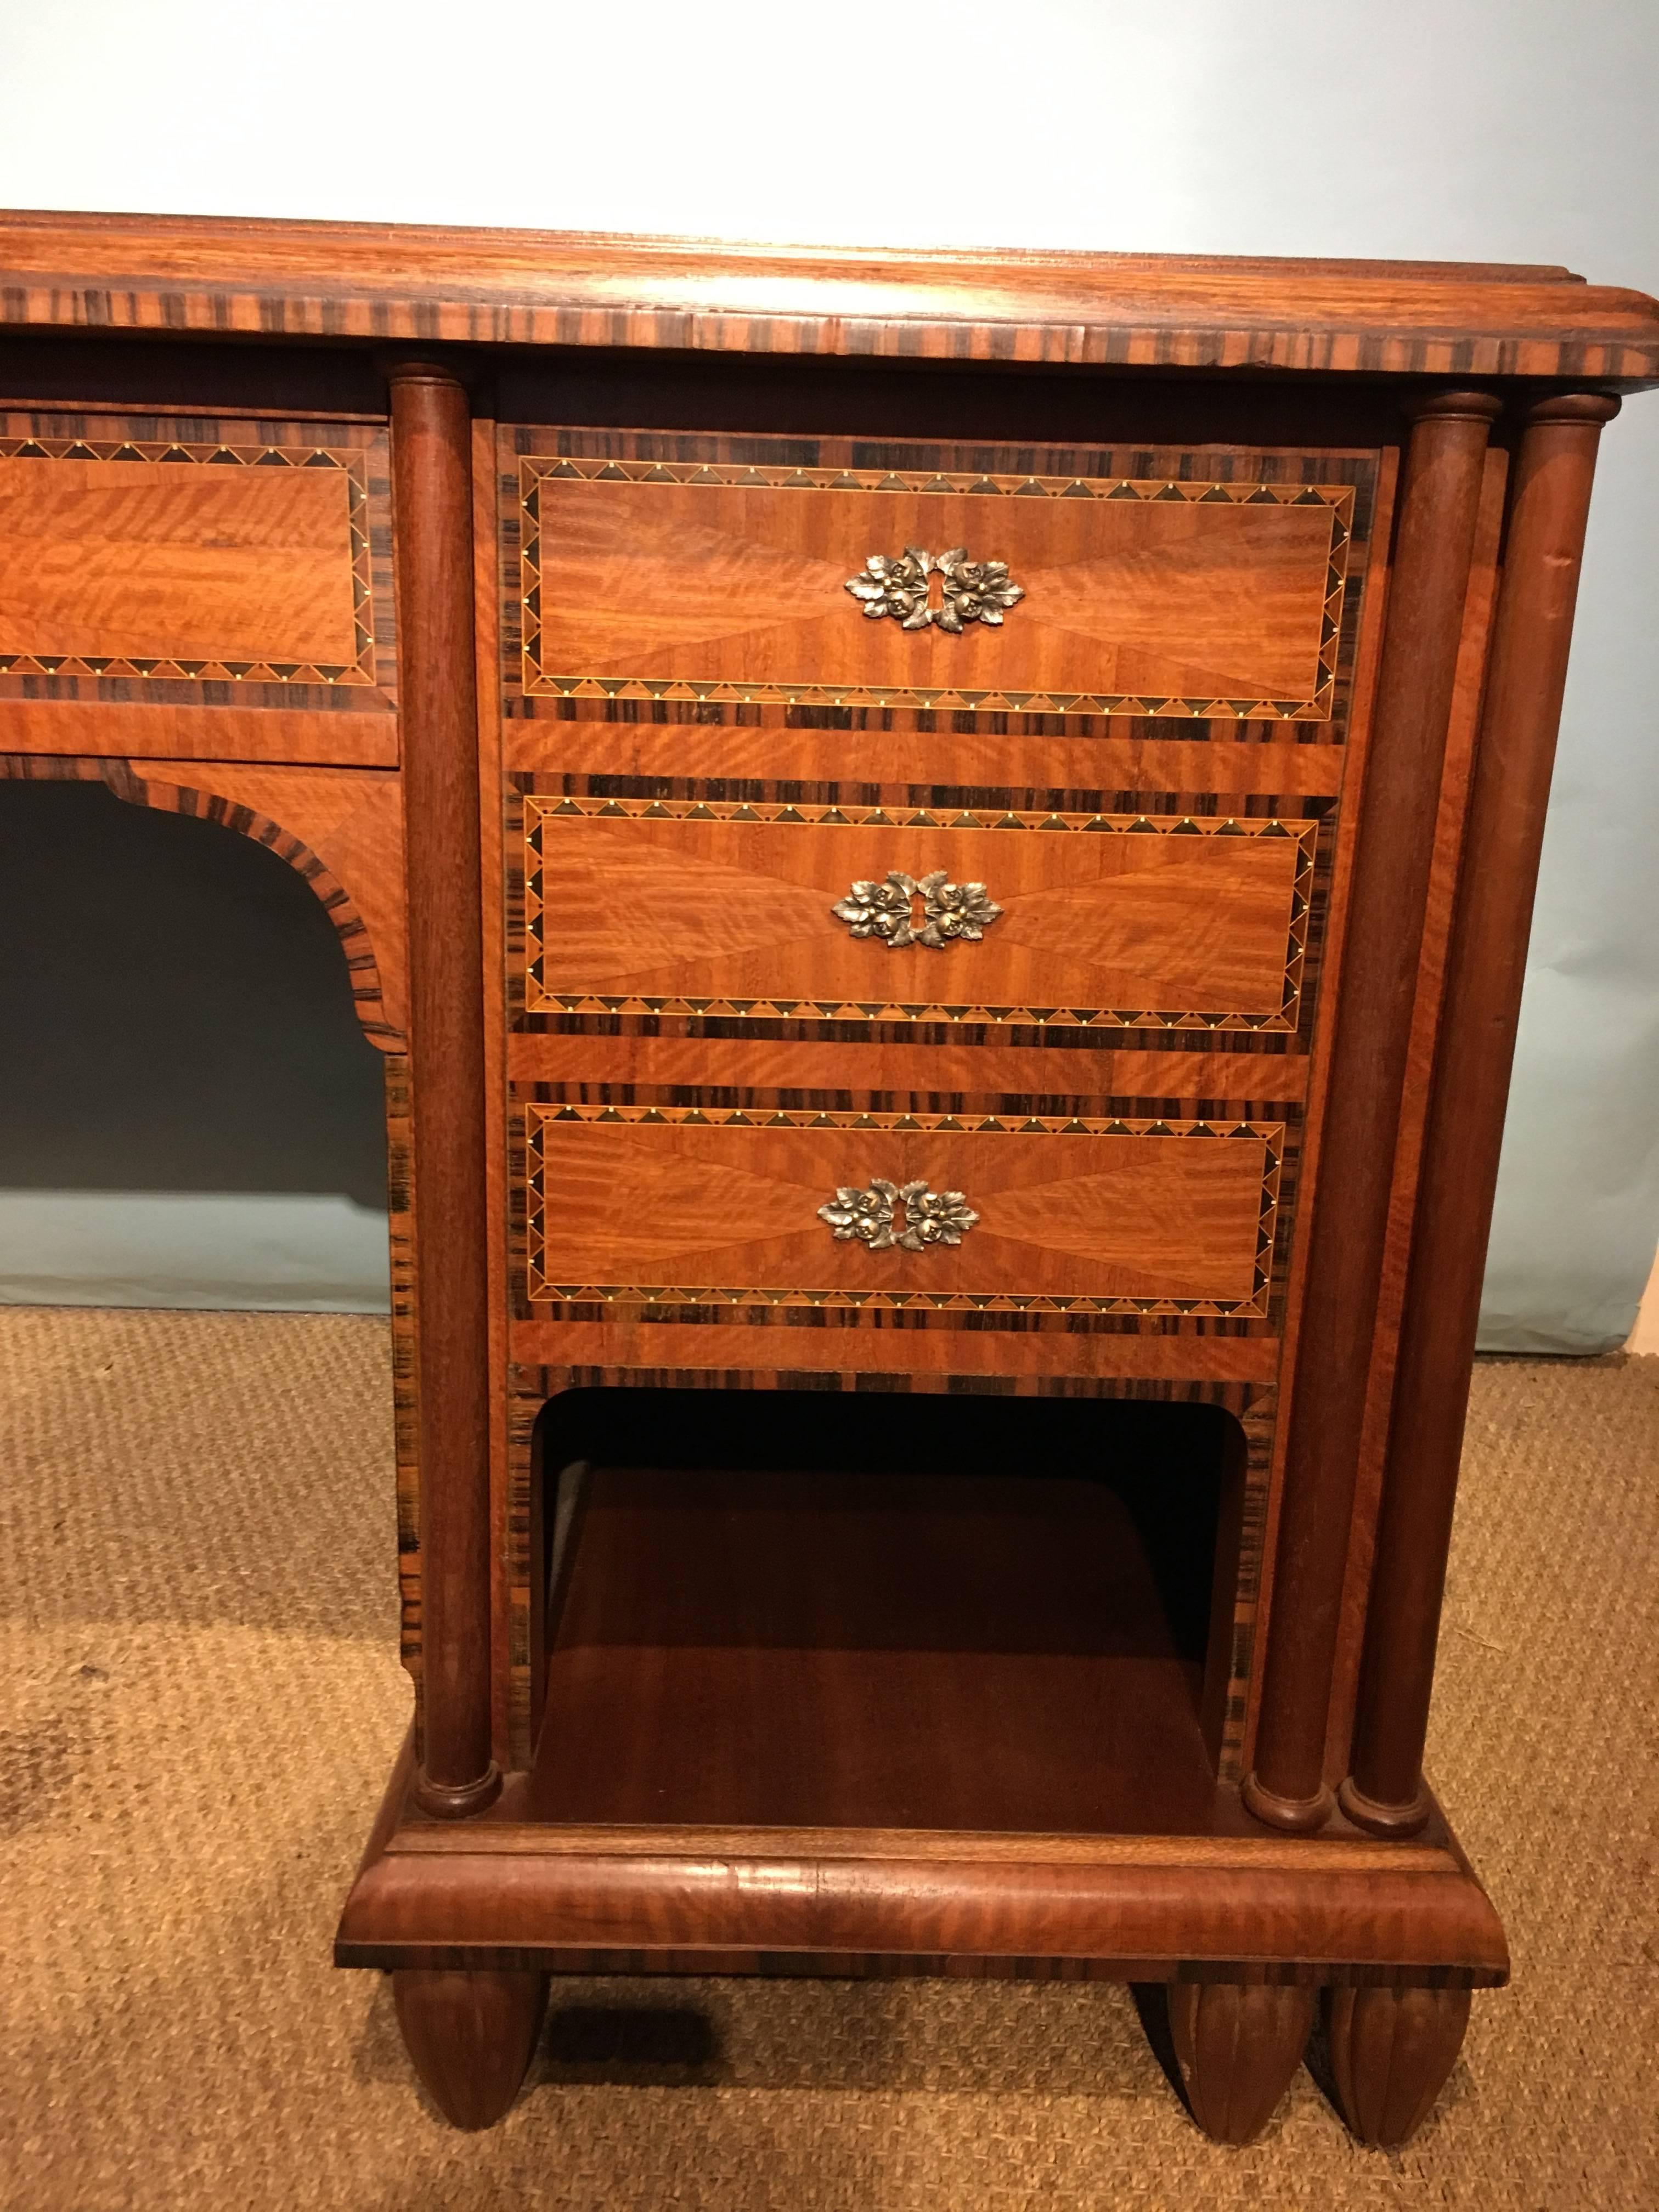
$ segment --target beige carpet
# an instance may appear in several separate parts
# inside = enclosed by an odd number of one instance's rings
[[[1431,1769],[1510,1929],[1516,1985],[1478,2000],[1463,2060],[1418,2142],[1395,2159],[1357,2149],[1305,2072],[1260,2146],[1229,2154],[1192,2129],[1145,2047],[1128,1994],[1115,1987],[726,1983],[557,1984],[549,2031],[520,2106],[488,2136],[455,2135],[422,2103],[404,2066],[385,1984],[330,1967],[331,1925],[404,1724],[410,1699],[393,1655],[393,1521],[383,1328],[356,1319],[14,1310],[0,1314],[0,1472],[5,1570],[0,1662],[0,2202],[15,2209],[362,2207],[362,2212],[675,2207],[732,2212],[997,2212],[1203,2206],[1652,2208],[1659,2204],[1659,2010],[1651,1905],[1659,1552],[1659,1360],[1486,1364],[1477,1378]]]

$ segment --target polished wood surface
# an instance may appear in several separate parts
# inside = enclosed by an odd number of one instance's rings
[[[1469,1342],[1594,441],[1617,387],[1659,380],[1659,307],[1547,268],[810,249],[171,218],[0,216],[0,739],[8,775],[83,776],[265,842],[327,906],[387,1080],[400,1573],[417,1721],[340,1926],[341,1960],[392,1969],[409,2049],[452,2119],[485,2125],[512,2101],[551,1971],[1102,1973],[1169,1984],[1177,2066],[1199,2124],[1234,2142],[1266,2123],[1323,1986],[1340,2102],[1362,2140],[1396,2143],[1424,2117],[1456,2054],[1469,1991],[1507,1973],[1502,1930],[1419,1775]],[[872,555],[956,547],[1009,564],[1024,597],[958,635],[865,617],[845,586]],[[853,886],[939,873],[1002,909],[939,947],[850,935]],[[957,1245],[837,1242],[819,1206],[877,1179],[965,1193]]]
[[[343,1965],[686,1972],[1035,1972],[1045,1959],[1126,1979],[1161,1980],[1207,1966],[1229,1978],[1250,1963],[1273,1963],[1283,1981],[1492,1987],[1507,1979],[1508,1959],[1495,1913],[1453,1849],[1395,1846],[1383,1865],[1363,1838],[1316,1838],[1308,1850],[1264,1860],[1261,1836],[1085,1837],[1066,1850],[1039,1836],[987,1839],[945,1832],[922,1840],[902,1832],[571,1827],[484,1818],[459,1825],[413,1823],[401,1786],[386,1809],[392,1841],[367,1860],[341,1920],[335,1955]]]
[[[843,1081],[867,1063],[867,1053],[849,1058],[866,1029],[879,1041],[873,1052],[887,1085],[927,1111],[953,1110],[969,1095],[987,1100],[990,1110],[1018,1111],[1018,1103],[1076,1097],[1090,1109],[1242,1117],[1299,1103],[1309,1091],[1310,1060],[1302,1051],[1245,1049],[1244,1039],[1261,1032],[1230,1030],[1220,1038],[1189,1034],[1186,1051],[1172,1048],[1182,1040],[1131,1028],[1127,1034],[1048,1025],[1010,1042],[1000,1026],[955,1023],[920,1043],[908,1028],[899,1043],[884,1029],[848,1023],[837,1036]],[[708,1039],[696,1036],[600,1032],[597,1024],[568,1030],[548,1024],[507,1039],[507,1064],[515,1085],[580,1084],[596,1097],[644,1087],[696,1086],[708,1078],[710,1060]],[[745,1030],[722,1037],[721,1069],[757,1090],[832,1090],[834,1104],[844,1105],[841,1085],[825,1086],[823,1043],[753,1035]]]
[[[1082,1355],[1060,1338],[1008,1392],[989,1315],[979,1334],[957,1325],[942,1341],[948,1363],[937,1370],[914,1359],[902,1339],[875,1337],[851,1372],[758,1367],[653,1370],[636,1363],[678,1330],[557,1324],[545,1332],[558,1347],[629,1358],[630,1365],[515,1369],[510,1517],[514,1584],[530,1587],[549,1620],[580,1554],[579,1513],[556,1565],[534,1531],[540,1490],[543,1529],[566,1524],[567,1467],[576,1462],[582,1499],[592,1496],[592,1453],[626,1449],[640,1464],[871,1474],[905,1479],[925,1473],[1000,1474],[1012,1468],[1069,1469],[1127,1483],[1169,1611],[1170,1631],[1189,1659],[1203,1655],[1198,1723],[1211,1773],[1229,1786],[1216,1802],[1244,1828],[1237,1797],[1276,1401],[1262,1380],[1232,1380],[1204,1340],[1167,1345],[1161,1374],[1132,1356],[1157,1347],[1137,1337],[1104,1338]],[[538,1668],[547,1636],[515,1642],[513,1677],[513,1766],[530,1765],[544,1709]],[[753,1328],[705,1326],[713,1358],[757,1358]],[[821,1336],[813,1346],[791,1346],[791,1357],[820,1361],[838,1355],[838,1338]],[[1006,1325],[1024,1331],[1030,1316],[1018,1314]],[[1197,1380],[1212,1364],[1218,1380]]]
[[[337,766],[396,768],[398,760],[398,721],[391,711],[362,713],[187,705],[123,704],[115,714],[101,702],[25,699],[0,696],[0,745],[28,755],[105,756],[118,759],[262,762]]]
[[[523,1813],[537,1822],[1042,1831],[1188,1830],[1206,1826],[1216,1788],[1199,1726],[1201,1614],[1180,1648],[1131,1509],[1104,1485],[1055,1477],[755,1474],[600,1469],[592,1474],[574,1567],[550,1650],[546,1723]]]
[[[1469,797],[1441,1031],[1435,1062],[1381,1507],[1351,1775],[1344,1788],[1344,1809],[1366,1826],[1382,1832],[1413,1832],[1427,1814],[1421,1768],[1467,1398],[1525,968],[1528,924],[1535,889],[1597,443],[1617,402],[1588,392],[1541,401],[1528,413],[1518,451],[1505,562]]]
[[[685,781],[775,780],[780,743],[787,744],[794,781],[818,784],[872,781],[926,794],[915,805],[951,803],[935,793],[995,791],[1015,808],[1041,807],[1053,792],[1095,793],[1108,811],[1118,811],[1137,794],[1174,794],[1196,812],[1210,797],[1332,799],[1342,789],[1344,749],[1318,742],[1325,726],[1297,723],[1298,738],[1286,736],[1285,726],[1254,721],[1187,725],[1153,721],[1158,738],[1126,734],[1148,726],[1124,718],[1057,724],[1049,717],[936,715],[850,709],[822,714],[764,705],[731,714],[706,705],[667,727],[628,702],[560,702],[556,717],[534,700],[519,702],[503,729],[504,765],[520,775],[672,777]]]
[[[948,493],[939,472],[733,468],[724,483],[698,464],[629,464],[526,459],[525,496],[539,525],[533,543],[541,619],[526,627],[526,690],[578,691],[585,682],[719,683],[757,694],[823,690],[885,700],[963,694],[1099,699],[1112,711],[1195,711],[1224,700],[1249,713],[1328,712],[1327,644],[1339,622],[1353,493],[1348,487],[954,473]],[[955,548],[1006,563],[1024,596],[994,628],[975,621],[956,635],[866,616],[846,586],[871,556]]]
[[[783,712],[1017,713],[1021,733],[1203,721],[1233,734],[1255,724],[1310,724],[1325,739],[1342,736],[1376,505],[1379,458],[1375,449],[1258,450],[1231,442],[1040,445],[683,434],[516,424],[500,428],[504,689],[534,713],[542,702],[677,702]],[[996,626],[969,620],[956,633],[869,615],[848,586],[875,556],[955,549],[1008,564],[1023,594]],[[943,582],[927,580],[928,609],[944,611]]]
[[[693,240],[362,224],[16,211],[0,228],[0,316],[11,324],[361,339],[866,355],[1312,372],[1643,379],[1659,374],[1659,308],[1640,293],[1587,285],[1562,269],[1535,266],[977,251],[831,250]]]
[[[392,377],[394,498],[400,555],[398,568],[416,1221],[415,1305],[423,1626],[420,1672],[421,1801],[428,1810],[461,1816],[494,1796],[501,1778],[492,1752],[489,1613],[491,1556],[486,1182],[482,960],[482,888],[477,780],[478,737],[473,631],[471,455],[469,409],[461,385],[443,371],[410,363]]]
[[[222,761],[130,760],[0,751],[0,780],[99,781],[125,802],[210,822],[258,843],[295,869],[326,910],[344,957],[355,1012],[369,1042],[385,1054],[404,1049],[406,1014],[406,970],[400,779],[393,774],[269,767]],[[6,708],[0,703],[0,737],[8,732]]]
[[[471,428],[480,843],[481,958],[479,983],[483,1020],[486,1206],[491,1223],[505,1222],[509,1212],[505,1056],[507,1011],[501,981],[506,965],[504,903],[500,892],[507,873],[505,809],[495,801],[504,789],[496,577],[499,556],[494,460],[496,426],[475,416]],[[509,1516],[508,1254],[505,1239],[496,1234],[487,1249],[490,1520],[497,1538],[491,1544],[490,1667],[492,1741],[495,1759],[504,1769],[511,1761],[511,1697],[514,1616],[527,1628],[529,1608],[523,1589],[514,1590],[508,1567],[514,1545],[498,1540]]]
[[[0,713],[47,750],[123,754],[154,751],[322,762],[376,758],[396,763],[396,674],[387,440],[384,426],[210,413],[161,415],[20,406],[0,398]],[[125,744],[118,721],[134,710],[164,741]]]
[[[975,1389],[1012,1395],[1051,1392],[1112,1397],[1164,1387],[1194,1396],[1213,1388],[1272,1386],[1279,1379],[1280,1346],[1267,1323],[1222,1320],[988,1313],[971,1329],[952,1314],[933,1315],[917,1304],[900,1315],[883,1312],[878,1323],[840,1310],[813,1320],[811,1309],[785,1304],[744,1309],[699,1306],[680,1312],[641,1306],[615,1313],[591,1303],[559,1319],[516,1318],[509,1339],[519,1374],[548,1379],[543,1395],[587,1379],[694,1387],[914,1389],[923,1392]]]
[[[1291,1984],[1186,1981],[1172,1984],[1167,1991],[1170,2029],[1189,2109],[1197,2125],[1215,2140],[1231,2145],[1248,2144],[1266,2129],[1301,2063],[1318,1999],[1316,1990]]]
[[[21,458],[0,443],[0,662],[24,657],[33,662],[123,663],[122,674],[145,664],[208,664],[214,677],[245,676],[247,665],[349,683],[373,682],[356,665],[365,641],[356,622],[349,483],[340,460],[319,446],[323,468],[283,461],[274,469],[239,455],[240,465],[213,468],[211,453],[191,453],[198,465],[168,466],[165,459]]]
[[[1342,1203],[1316,1210],[1308,1253],[1307,1308],[1296,1359],[1296,1416],[1286,1449],[1273,1579],[1285,1600],[1270,1616],[1254,1770],[1245,1798],[1261,1818],[1290,1828],[1322,1826],[1333,1807],[1322,1765],[1352,1507],[1364,1426],[1367,1367],[1355,1352],[1369,1337],[1382,1281],[1394,1160],[1420,957],[1439,794],[1488,433],[1499,404],[1486,394],[1446,393],[1425,404],[1413,422],[1349,912],[1323,1133],[1322,1176],[1342,1178]]]
[[[1357,1686],[1394,1376],[1394,1357],[1404,1304],[1416,1188],[1462,843],[1463,819],[1497,595],[1510,456],[1502,444],[1488,446],[1462,635],[1437,824],[1420,969],[1395,1157],[1382,1287],[1376,1315],[1365,1412],[1327,1735],[1325,1780],[1335,1789],[1348,1771]]]
[[[1395,2150],[1407,2142],[1427,2118],[1460,2053],[1470,2014],[1469,1988],[1443,1984],[1410,1987],[1340,1987],[1328,1990],[1325,2001],[1326,2038],[1340,2109],[1357,2138],[1368,2146]]]
[[[404,1970],[392,1973],[392,1989],[398,2024],[413,2064],[441,2112],[458,2128],[474,2131],[493,2125],[513,2104],[537,2044],[548,2000],[548,1978],[539,1973]]]
[[[795,1014],[805,1002],[841,1018],[1034,1020],[1064,1013],[1087,1021],[1162,1015],[1295,1030],[1316,823],[1256,817],[966,811],[939,817],[877,807],[768,805],[733,800],[531,797],[525,800],[527,957],[525,1011],[694,1012],[689,1001],[747,1002],[752,1009]],[[981,884],[1001,912],[975,935],[934,946],[914,939],[926,921],[920,896],[905,910],[908,945],[857,935],[836,909],[860,879],[883,884],[894,869],[918,880],[940,871],[952,884]]]
[[[1284,1132],[1281,1125],[1089,1121],[801,1111],[783,1128],[784,1112],[723,1113],[717,1106],[528,1107],[528,1299],[665,1297],[681,1304],[776,1292],[834,1307],[908,1298],[977,1310],[984,1301],[1038,1298],[1139,1310],[1264,1311]],[[980,1218],[954,1243],[875,1252],[856,1237],[839,1239],[818,1213],[846,1186],[862,1190],[875,1179],[963,1194]]]
[[[608,1853],[386,1852],[358,1879],[336,1937],[338,1964],[367,1967],[495,1966],[582,1972],[1040,1972],[1043,1960],[1097,1966],[1108,1979],[1159,1980],[1186,1966],[1285,1961],[1322,1985],[1367,1972],[1419,1984],[1437,1975],[1475,1989],[1502,1985],[1509,1967],[1495,1914],[1476,1884],[1448,1858],[1435,1874],[1311,1862],[1281,1869],[1234,1866],[1223,1849],[1200,1863],[1121,1862],[1105,1852],[1079,1865],[987,1866],[976,1862],[909,1861],[872,1839],[867,1857],[851,1861],[817,1856],[809,1841],[792,1854],[678,1849],[671,1838],[653,1857]]]

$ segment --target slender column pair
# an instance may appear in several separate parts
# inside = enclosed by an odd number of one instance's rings
[[[1441,393],[1418,411],[1407,453],[1381,674],[1363,799],[1283,1493],[1276,1577],[1250,1809],[1273,1826],[1322,1826],[1333,1808],[1322,1773],[1329,1693],[1434,833],[1488,430],[1499,404],[1486,393]],[[1346,1810],[1370,1826],[1407,1832],[1425,1817],[1419,1771],[1480,1278],[1596,437],[1618,403],[1595,394],[1567,394],[1540,403],[1528,416],[1521,447],[1467,833],[1427,1138]],[[464,1814],[488,1802],[500,1786],[491,1753],[483,1014],[469,415],[465,390],[447,371],[410,363],[392,374],[415,1102],[419,1418],[422,1475],[424,1728],[416,1795],[430,1812]]]
[[[1410,1833],[1427,1818],[1420,1769],[1457,1468],[1532,904],[1596,444],[1617,400],[1574,392],[1540,401],[1526,416],[1517,453],[1501,586],[1476,752],[1424,1151],[1350,1777],[1340,1794],[1347,1815],[1379,1833]],[[1438,800],[1486,445],[1497,401],[1454,393],[1428,402],[1413,428],[1349,914],[1291,1419],[1255,1765],[1243,1797],[1258,1818],[1286,1830],[1319,1827],[1334,1808],[1323,1777],[1325,1736]]]

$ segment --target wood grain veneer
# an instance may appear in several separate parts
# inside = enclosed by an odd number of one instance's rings
[[[1505,1097],[1521,1005],[1528,915],[1536,880],[1597,443],[1617,402],[1577,393],[1540,403],[1528,412],[1518,453],[1505,586],[1501,596],[1468,807],[1467,837],[1446,976],[1445,1032],[1430,1097],[1420,1188],[1421,1218],[1405,1306],[1351,1774],[1342,1796],[1348,1815],[1375,1832],[1414,1833],[1428,1815],[1421,1769],[1462,1430],[1446,1413],[1465,1390],[1475,1346],[1486,1247],[1496,1191]]]
[[[527,1107],[527,1303],[657,1300],[671,1304],[790,1303],[851,1309],[909,1304],[966,1315],[1030,1302],[1063,1310],[1255,1315],[1266,1311],[1284,1130],[1279,1123],[1121,1123],[1103,1117],[957,1117],[862,1112],[723,1112],[714,1106]],[[842,1186],[864,1187],[875,1177],[963,1193],[979,1217],[957,1243],[882,1253],[836,1237],[817,1214]]]
[[[346,962],[355,1012],[369,1042],[387,1054],[403,1050],[408,1008],[400,777],[393,774],[345,769],[312,769],[221,761],[127,759],[0,751],[0,780],[99,781],[125,802],[211,822],[261,844],[296,871],[327,912]],[[0,705],[0,736],[7,731],[5,708]]]
[[[414,1246],[416,1410],[422,1474],[422,1758],[416,1792],[427,1810],[459,1817],[489,1802],[501,1784],[492,1748],[489,1614],[491,1549],[484,1031],[481,995],[483,900],[477,783],[478,739],[472,586],[472,488],[470,416],[463,387],[448,373],[416,362],[399,365],[392,380],[403,689],[405,861],[410,947],[410,1057],[418,1235]]]
[[[1369,1331],[1382,1287],[1392,1175],[1422,944],[1438,801],[1488,434],[1499,404],[1485,393],[1439,394],[1421,408],[1412,427],[1364,808],[1365,831],[1357,850],[1340,987],[1345,1016],[1336,1032],[1323,1140],[1347,1182],[1343,1206],[1316,1213],[1309,1246],[1308,1304],[1295,1372],[1302,1413],[1287,1441],[1275,1577],[1295,1598],[1279,1606],[1268,1638],[1254,1769],[1245,1796],[1259,1817],[1292,1828],[1322,1826],[1331,1811],[1322,1762],[1352,1501],[1363,1435],[1367,1370],[1352,1353]]]
[[[999,791],[1007,804],[1030,808],[1065,790],[1115,811],[1139,794],[1334,797],[1340,790],[1345,769],[1340,749],[1307,742],[1318,726],[1297,724],[1302,741],[1286,740],[1282,726],[1255,721],[1223,724],[1152,722],[1158,738],[1125,737],[1136,722],[1034,717],[1036,733],[1000,715],[932,714],[857,709],[819,713],[763,705],[730,713],[706,703],[670,723],[667,708],[630,702],[518,702],[503,726],[503,765],[514,774],[664,775],[701,783],[722,777],[758,783],[775,775],[780,742],[786,742],[797,780],[817,785],[842,781],[896,785],[914,806],[960,804],[963,791]]]
[[[505,693],[533,714],[542,701],[680,702],[691,705],[1018,714],[1021,729],[1117,727],[1126,717],[1239,729],[1254,723],[1310,723],[1341,736],[1379,474],[1375,452],[1254,450],[1231,443],[1010,446],[824,436],[783,438],[503,425],[499,434],[504,599],[501,633]],[[867,615],[846,586],[870,557],[960,546],[975,559],[1005,561],[1024,594],[996,627],[974,620],[955,635]]]
[[[1073,1477],[809,1476],[599,1469],[584,1506],[581,1544],[549,1655],[549,1721],[522,1810],[536,1821],[628,1824],[669,1819],[689,1824],[1109,1832],[1126,1826],[1159,1833],[1205,1822],[1216,1787],[1200,1730],[1197,1661],[1177,1647],[1131,1515],[1109,1488]]]
[[[954,814],[720,800],[530,796],[524,800],[526,894],[526,1012],[710,1012],[712,1003],[789,1017],[817,1009],[841,1019],[1128,1022],[1156,1017],[1205,1026],[1296,1030],[1318,823],[1254,817],[961,811]],[[860,878],[882,884],[895,868],[918,880],[940,870],[953,884],[982,883],[1000,912],[975,940],[896,945],[867,933],[860,941],[835,910]],[[911,901],[915,930],[926,921],[920,896]]]
[[[137,760],[178,758],[395,768],[398,761],[398,722],[391,711],[353,713],[258,708],[120,703],[119,714],[111,714],[104,702],[0,698],[0,740],[9,750],[37,757],[54,754]]]
[[[1323,1984],[1341,2107],[1364,2141],[1397,2142],[1430,2106],[1461,2041],[1469,1990],[1504,1978],[1502,1931],[1419,1777],[1445,1541],[1520,969],[1596,431],[1623,389],[1659,380],[1659,307],[1548,267],[825,250],[307,223],[0,215],[0,735],[6,775],[86,776],[267,843],[327,905],[387,1078],[400,1568],[416,1720],[341,1924],[339,1958],[393,1969],[405,2042],[451,2119],[486,2125],[512,2100],[553,1971],[1093,1973],[1164,1981],[1190,2110],[1220,2140],[1243,2141],[1269,2116]],[[1008,562],[1024,597],[959,635],[865,617],[845,585],[872,555],[954,547]],[[831,912],[857,883],[944,872],[1000,906],[979,939],[890,949]],[[912,1250],[833,1238],[818,1207],[878,1178],[967,1194],[963,1241]]]
[[[11,324],[391,339],[515,345],[605,345],[1180,367],[1641,380],[1659,374],[1659,307],[1639,293],[1585,284],[1564,269],[1522,266],[985,251],[928,252],[740,246],[703,240],[217,218],[16,213],[7,214],[0,236],[0,312]]]
[[[585,683],[728,686],[750,696],[835,694],[857,703],[1018,694],[1111,713],[1194,712],[1224,700],[1247,714],[1327,720],[1354,495],[1349,487],[974,474],[933,474],[751,467],[720,483],[700,465],[635,464],[627,482],[617,462],[524,459],[523,502],[536,527],[523,549],[538,579],[539,620],[525,625],[526,690],[580,693]],[[845,587],[872,555],[957,546],[1005,562],[1025,596],[997,628],[908,632],[892,618],[867,619]]]
[[[0,407],[0,717],[15,714],[46,750],[127,752],[106,708],[167,710],[182,731],[198,722],[209,752],[277,759],[395,758],[396,681],[386,434],[381,427],[216,416],[161,416]],[[208,709],[244,717],[214,738]],[[249,708],[295,718],[262,729]]]
[[[34,665],[112,662],[118,673],[173,673],[179,663],[206,664],[214,676],[305,669],[331,681],[373,682],[356,664],[370,641],[356,625],[350,480],[342,467],[166,467],[161,459],[25,458],[0,446],[0,660]]]

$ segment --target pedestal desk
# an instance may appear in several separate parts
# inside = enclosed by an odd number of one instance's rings
[[[389,1969],[413,2062],[452,2119],[486,2125],[513,2100],[555,1972],[1079,1974],[1164,1984],[1185,2095],[1200,2127],[1237,2142],[1267,2123],[1323,2003],[1340,2103],[1366,2142],[1404,2141],[1454,2063],[1474,1991],[1506,1977],[1501,1927],[1419,1772],[1446,1549],[1524,949],[1595,453],[1620,394],[1659,375],[1659,309],[1553,268],[805,250],[356,226],[21,215],[0,223],[0,738],[10,775],[84,778],[265,842],[325,903],[387,1080],[404,1644],[417,1714],[338,1929],[340,1963]]]

